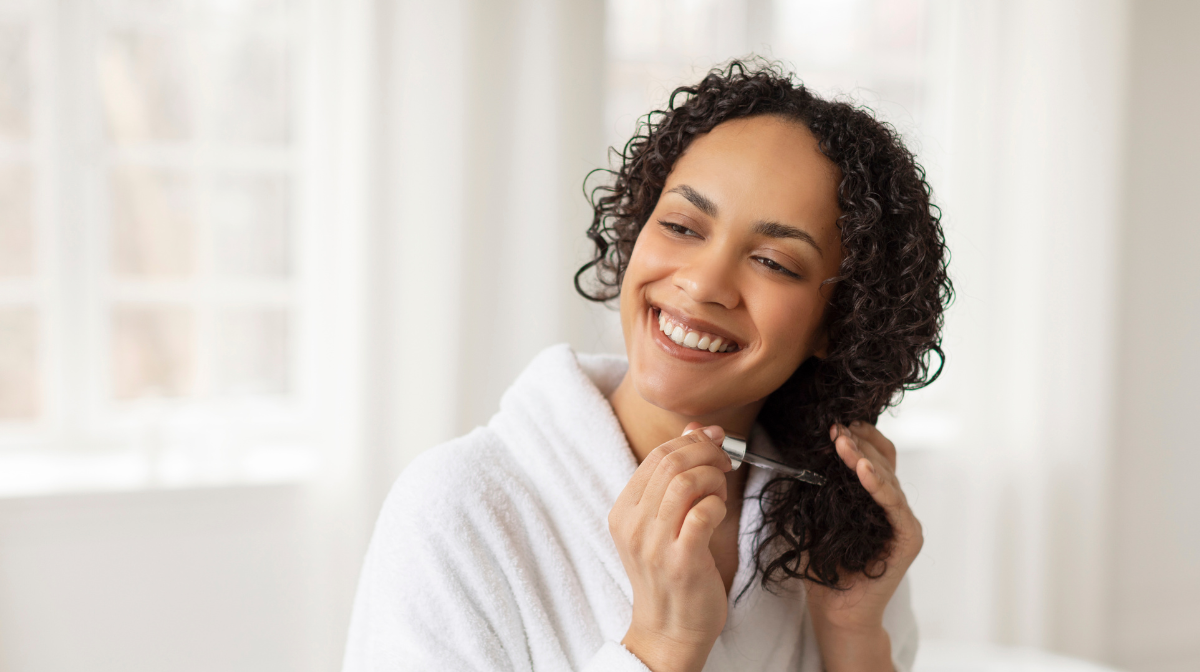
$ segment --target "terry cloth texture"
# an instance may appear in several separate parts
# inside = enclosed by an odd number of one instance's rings
[[[576,355],[567,345],[556,345],[539,354],[503,396],[500,410],[485,427],[421,454],[400,476],[385,502],[364,563],[353,612],[344,665],[346,672],[392,672],[400,670],[648,672],[646,667],[619,643],[630,624],[633,592],[606,524],[609,511],[638,465],[606,397],[620,381],[628,365],[620,356]],[[762,516],[755,504],[742,507],[739,567],[730,593],[729,618],[703,669],[709,672],[742,670],[820,672],[822,666],[801,583],[779,596],[763,590],[756,581],[738,601],[734,600],[753,576],[752,535]],[[885,612],[884,625],[890,635],[896,671],[909,672],[916,654],[918,634],[905,578]],[[767,479],[766,471],[749,467],[745,496],[757,496]]]

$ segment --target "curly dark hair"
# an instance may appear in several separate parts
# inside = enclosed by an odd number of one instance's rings
[[[828,481],[819,488],[782,475],[769,481],[758,500],[764,519],[755,539],[756,572],[768,590],[791,578],[804,578],[826,587],[843,588],[840,571],[882,576],[893,531],[885,515],[838,456],[829,435],[831,425],[861,420],[873,423],[884,409],[899,402],[905,391],[924,387],[939,376],[945,358],[940,346],[943,312],[953,297],[944,235],[924,172],[893,127],[849,103],[820,99],[777,64],[754,59],[748,63],[737,59],[709,72],[698,84],[675,89],[665,110],[654,110],[640,120],[634,136],[622,150],[610,149],[621,165],[615,170],[598,169],[612,179],[587,193],[595,213],[587,235],[595,244],[594,256],[575,276],[575,288],[590,301],[607,302],[616,298],[636,239],[654,210],[671,169],[693,139],[726,121],[766,114],[800,122],[813,133],[824,156],[840,169],[838,224],[845,253],[826,313],[829,347],[825,359],[809,358],[766,401],[757,420],[789,463],[824,474]],[[591,272],[591,290],[581,281]]]

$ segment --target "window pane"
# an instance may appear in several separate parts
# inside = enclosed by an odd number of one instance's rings
[[[222,312],[218,320],[217,337],[217,390],[223,393],[246,394],[279,394],[287,392],[289,384],[290,336],[288,311],[283,309],[231,309]]]
[[[190,92],[195,91],[188,66],[186,37],[182,34],[121,32],[108,35],[102,42],[99,57],[100,84],[110,137],[117,142],[144,141],[181,141],[192,137],[192,125]]]
[[[0,277],[29,275],[34,271],[34,239],[31,215],[31,172],[28,166],[0,166]]]
[[[37,327],[35,310],[31,308],[0,308],[0,420],[33,419],[38,413]]]
[[[286,143],[290,137],[289,111],[290,91],[287,42],[280,35],[243,32],[230,32],[215,35],[211,58],[216,79],[213,83],[215,98],[214,134],[217,140],[230,143],[273,144]]]
[[[286,176],[228,176],[215,180],[210,208],[213,225],[215,267],[219,273],[238,276],[256,276],[285,277],[289,272],[289,190]]]
[[[192,179],[185,173],[175,170],[130,166],[113,169],[111,174],[112,204],[112,265],[114,274],[132,276],[161,276],[174,277],[190,275],[194,271],[195,247],[195,214]]]
[[[114,396],[119,399],[162,396],[184,396],[192,393],[194,381],[195,355],[194,318],[191,310],[180,307],[120,307],[113,310],[112,333],[112,375]]]
[[[30,66],[30,33],[26,26],[0,23],[0,138],[28,138],[30,134]]]

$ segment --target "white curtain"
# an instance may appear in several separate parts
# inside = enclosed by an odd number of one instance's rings
[[[567,341],[586,351],[612,344],[615,316],[575,298],[571,277],[588,250],[583,233],[591,219],[581,188],[586,172],[603,164],[604,4],[599,0],[444,0],[355,0],[329,4],[326,19],[342,26],[329,50],[344,62],[326,64],[339,97],[325,123],[338,127],[328,157],[338,196],[330,212],[330,256],[356,266],[351,287],[330,297],[360,297],[349,306],[330,301],[340,336],[330,347],[362,353],[353,370],[332,378],[343,382],[325,393],[330,404],[346,409],[326,467],[312,493],[313,669],[337,669],[359,564],[382,498],[401,469],[419,452],[470,430],[493,413],[500,395],[535,353],[551,343]]]
[[[938,203],[943,205],[958,299],[946,321],[946,378],[907,400],[898,414],[932,408],[955,418],[953,440],[935,450],[918,450],[901,456],[900,473],[926,529],[927,545],[913,569],[916,608],[926,636],[1038,646],[1098,660],[1109,658],[1106,638],[1111,632],[1108,537],[1115,369],[1116,241],[1118,231],[1126,8],[1121,0],[1050,2],[942,2],[931,5],[930,47],[931,119],[924,143]]]
[[[550,343],[568,340],[587,346],[586,307],[574,297],[571,278],[586,248],[583,233],[591,218],[581,188],[585,174],[605,161],[601,137],[604,8],[602,1],[532,0],[502,2],[454,0],[447,2],[388,2],[380,16],[381,110],[378,174],[379,206],[376,300],[384,330],[375,336],[390,382],[384,393],[391,458],[384,471],[393,473],[419,450],[466,431],[493,413],[500,394],[535,353]]]
[[[1112,327],[1125,5],[1122,1],[930,2],[930,117],[921,147],[949,235],[958,299],[947,320],[945,379],[905,401],[897,425],[922,414],[943,418],[943,439],[902,452],[900,474],[927,532],[927,544],[913,570],[915,604],[925,637],[1036,645],[1103,660],[1108,629],[1106,535],[1113,385]],[[363,125],[340,164],[352,167],[342,180],[361,179],[362,192],[347,195],[356,205],[363,303],[345,308],[349,337],[364,347],[357,380],[338,401],[359,408],[345,447],[315,493],[317,564],[324,660],[337,657],[352,588],[352,578],[386,487],[413,456],[486,420],[506,386],[540,348],[565,340],[584,350],[620,348],[615,317],[575,296],[570,278],[590,247],[583,234],[591,216],[580,189],[586,171],[606,163],[603,144],[604,4],[601,0],[356,1],[360,32],[347,31],[344,47],[361,56],[360,80],[348,83],[345,123]]]

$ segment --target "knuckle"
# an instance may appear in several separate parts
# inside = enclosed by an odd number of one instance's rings
[[[685,492],[693,490],[698,484],[696,474],[691,469],[677,474],[672,481],[671,487]]]
[[[669,475],[674,476],[683,472],[686,467],[686,456],[679,451],[675,451],[664,457],[662,461],[661,466]]]
[[[720,523],[728,513],[725,504],[718,499],[711,502],[707,508],[702,509],[699,513],[703,520],[703,524],[710,527],[714,527]]]
[[[724,501],[718,500],[714,502],[713,507],[714,512],[718,515],[718,520],[723,519],[728,512],[727,507]]]
[[[653,459],[659,461],[663,460],[674,451],[674,446],[669,442],[660,445],[651,451],[651,453],[647,456],[647,460]]]
[[[698,429],[680,437],[686,439],[688,443],[698,443],[707,442],[710,440],[704,432]]]
[[[711,527],[715,524],[710,515],[702,510],[693,508],[688,517],[696,524],[706,527]]]

